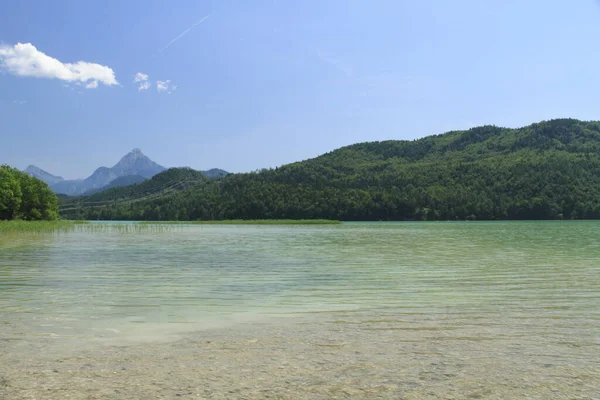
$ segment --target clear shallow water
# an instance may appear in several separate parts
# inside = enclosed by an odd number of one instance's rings
[[[579,324],[600,326],[600,224],[593,222],[512,223],[358,223],[335,226],[179,226],[124,230],[80,227],[74,232],[51,235],[21,235],[0,251],[0,285],[0,339],[27,340],[28,336],[115,337],[138,333],[141,324],[150,324],[161,333],[218,326],[236,320],[319,312],[373,312],[397,316],[416,314],[461,317],[496,314],[529,320],[533,324],[546,318],[562,322],[576,320]]]
[[[445,351],[476,358],[507,357],[516,362],[535,359],[537,364],[582,368],[583,386],[599,383],[591,374],[600,362],[600,222],[492,222],[488,223],[356,223],[322,226],[126,226],[78,227],[75,231],[57,234],[27,234],[6,236],[0,239],[0,346],[7,356],[40,352],[65,353],[101,345],[162,342],[198,330],[236,329],[240,331],[255,324],[291,320],[305,323],[304,335],[318,335],[320,329],[338,330],[347,343],[366,337],[376,346],[379,339],[384,343],[412,342],[422,354],[438,351],[428,345],[445,343]]]

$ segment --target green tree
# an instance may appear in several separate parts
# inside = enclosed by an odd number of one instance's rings
[[[0,167],[0,219],[7,220],[15,219],[19,218],[27,220],[53,220],[58,218],[58,198],[48,187],[44,182],[14,168],[4,165]]]
[[[18,212],[22,202],[22,194],[20,184],[14,169],[3,164],[0,168],[0,219],[5,220],[13,219],[18,216]]]

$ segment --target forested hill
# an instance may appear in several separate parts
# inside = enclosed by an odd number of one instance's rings
[[[513,129],[485,126],[463,131],[456,131],[412,141],[390,141],[362,143],[341,148],[316,158],[254,173],[233,174],[218,180],[195,182],[185,189],[132,203],[123,200],[103,203],[101,208],[84,208],[82,212],[85,218],[182,220],[193,219],[325,218],[347,220],[549,219],[600,218],[600,123],[565,119],[538,123],[519,129]],[[101,197],[105,201],[111,197]]]
[[[128,175],[126,176],[118,177],[106,185],[100,188],[87,189],[84,193],[87,196],[104,191],[110,189],[114,188],[134,185],[143,182],[148,179],[140,175]]]
[[[164,171],[147,180],[132,185],[110,188],[101,192],[83,196],[60,196],[61,208],[61,216],[69,218],[85,218],[84,214],[93,210],[99,210],[113,207],[117,205],[121,207],[126,206],[132,208],[138,207],[138,204],[157,199],[166,198],[179,191],[183,191],[194,185],[206,182],[210,179],[202,172],[187,168],[172,168]]]

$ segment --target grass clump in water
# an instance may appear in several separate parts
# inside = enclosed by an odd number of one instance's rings
[[[155,226],[151,224],[140,224],[136,223],[122,224],[113,224],[109,223],[97,224],[86,221],[78,220],[74,221],[68,220],[46,221],[27,221],[15,220],[13,221],[0,221],[0,235],[6,238],[29,234],[36,235],[55,234],[69,232],[101,233],[110,232],[121,234],[125,234],[146,233],[150,232],[155,233],[163,233],[173,231],[174,227],[165,225]]]
[[[316,219],[304,220],[292,220],[275,219],[271,220],[227,220],[193,221],[142,221],[138,224],[188,224],[211,225],[326,225],[339,224],[342,222],[335,220]]]
[[[66,220],[46,221],[33,221],[12,220],[8,221],[0,221],[0,233],[22,233],[30,232],[34,233],[39,232],[49,232],[69,230],[73,228],[76,225],[83,224],[87,224],[87,221],[70,221]]]

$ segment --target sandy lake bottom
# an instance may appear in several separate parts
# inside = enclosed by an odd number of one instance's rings
[[[374,319],[367,316],[341,314],[336,317],[282,319],[278,321],[244,323],[232,328],[201,331],[168,341],[128,345],[100,345],[91,350],[73,350],[52,354],[26,352],[0,355],[0,399],[167,399],[186,398],[235,399],[290,398],[321,399],[342,398],[445,399],[598,399],[600,384],[600,364],[590,354],[598,351],[598,342],[585,346],[572,342],[568,336],[543,337],[516,325],[511,335],[500,338],[493,333],[494,320],[490,318],[491,327],[484,330],[478,327],[450,324],[442,320],[413,315],[398,319]]]

